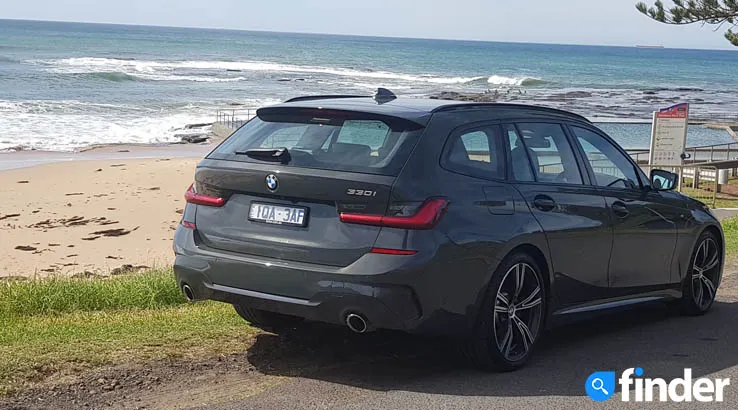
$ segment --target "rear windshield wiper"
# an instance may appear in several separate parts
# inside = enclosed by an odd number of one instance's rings
[[[279,148],[259,148],[249,149],[245,151],[236,151],[235,154],[238,155],[245,155],[255,159],[266,161],[280,162],[285,163],[289,162],[290,158],[290,153],[286,147]]]

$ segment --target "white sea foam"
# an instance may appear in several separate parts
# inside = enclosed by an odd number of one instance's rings
[[[215,77],[201,76],[175,75],[158,75],[154,74],[148,75],[144,74],[140,74],[139,77],[146,80],[157,81],[180,81],[203,82],[213,83],[224,82],[235,82],[244,81],[247,79],[241,76],[237,77],[219,78]]]
[[[120,143],[161,143],[178,141],[175,135],[185,124],[212,121],[212,116],[177,113],[158,117],[141,117],[133,119],[120,119],[96,117],[81,115],[66,115],[46,114],[26,115],[14,118],[0,118],[0,150],[18,146],[47,150],[64,151],[95,144]]]
[[[520,86],[542,82],[541,79],[529,77],[509,77],[500,75],[467,77],[412,74],[379,71],[361,70],[349,68],[296,65],[259,61],[177,61],[128,60],[91,57],[51,60],[31,60],[26,62],[46,66],[51,72],[70,74],[99,73],[121,73],[144,80],[159,81],[229,82],[234,81],[244,81],[248,79],[237,74],[243,72],[257,72],[306,75],[325,75],[360,79],[393,80],[410,83],[423,83],[445,85],[456,85],[484,81],[493,85]]]
[[[18,101],[0,100],[0,150],[21,146],[28,148],[58,151],[66,151],[95,144],[122,143],[160,143],[175,142],[181,139],[175,135],[188,133],[183,127],[188,124],[213,122],[215,107],[195,105],[157,109],[113,104],[97,104],[73,100],[53,101]]]
[[[522,86],[540,84],[545,82],[539,78],[531,77],[510,77],[495,75],[488,77],[487,82],[493,85],[516,86]]]

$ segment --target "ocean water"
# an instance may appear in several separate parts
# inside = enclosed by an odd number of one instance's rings
[[[528,44],[295,34],[173,28],[0,20],[0,150],[15,147],[55,150],[69,150],[90,144],[128,142],[149,143],[177,141],[187,123],[213,122],[215,109],[256,107],[278,102],[297,95],[332,93],[369,94],[380,85],[401,94],[420,98],[442,91],[493,92],[499,100],[548,105],[603,119],[648,120],[653,109],[684,101],[692,103],[692,113],[699,115],[738,116],[738,51],[718,51]],[[648,146],[649,126],[642,124],[607,124],[602,127],[628,148]],[[689,145],[701,145],[731,141],[727,133],[690,126]]]

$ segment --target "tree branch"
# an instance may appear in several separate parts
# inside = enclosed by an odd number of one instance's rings
[[[716,25],[718,30],[726,23],[733,25],[725,34],[726,39],[736,46],[738,46],[738,32],[734,32],[732,29],[737,27],[738,17],[738,0],[672,0],[673,7],[667,9],[661,0],[656,0],[653,6],[649,7],[645,2],[638,2],[636,5],[637,10],[652,19],[662,23],[673,25],[685,25],[697,23]]]

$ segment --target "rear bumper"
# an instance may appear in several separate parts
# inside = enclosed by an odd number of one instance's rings
[[[318,286],[323,286],[325,290],[317,293],[308,299],[294,298],[211,283],[207,276],[207,271],[220,263],[217,259],[177,255],[174,267],[175,275],[179,285],[188,284],[193,290],[196,299],[200,300],[209,299],[234,304],[239,303],[253,308],[306,318],[312,320],[342,325],[349,313],[355,313],[363,315],[372,327],[402,330],[409,330],[408,325],[420,317],[420,308],[415,301],[414,293],[410,289],[397,286],[385,286],[367,285],[345,282],[320,280]],[[196,267],[204,264],[208,265],[204,271]]]
[[[362,314],[369,323],[369,327],[401,330],[409,332],[443,334],[457,331],[440,321],[435,326],[428,321],[416,292],[411,285],[413,276],[422,274],[423,268],[412,256],[367,255],[346,268],[274,260],[210,249],[197,240],[195,231],[180,226],[175,236],[175,255],[174,271],[180,287],[186,284],[192,288],[196,299],[201,300],[209,299],[233,304],[238,303],[252,308],[281,313],[344,326],[346,317],[350,313]],[[390,258],[391,263],[379,263],[375,260],[360,260],[366,257]],[[368,271],[372,267],[382,266],[382,271]]]

